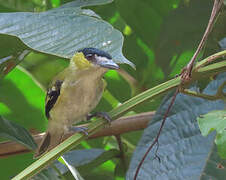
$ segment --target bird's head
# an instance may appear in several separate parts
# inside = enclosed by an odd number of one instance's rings
[[[86,48],[79,50],[73,57],[72,59],[77,68],[82,69],[86,69],[92,67],[101,67],[109,69],[119,69],[119,67],[112,59],[111,55],[104,51],[94,48]]]

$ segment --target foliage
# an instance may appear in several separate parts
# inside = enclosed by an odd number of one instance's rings
[[[216,130],[217,133],[215,142],[219,149],[218,150],[219,154],[222,158],[226,159],[226,150],[225,152],[226,146],[226,125],[225,121],[226,115],[226,111],[224,110],[219,110],[217,111],[212,111],[206,114],[202,115],[201,115],[197,118],[201,132],[203,136],[207,136],[209,134],[213,131]]]
[[[38,147],[37,146],[32,137],[26,129],[20,126],[12,121],[9,121],[1,117],[0,118],[0,136],[11,140],[16,141],[23,144],[24,145],[28,148],[32,150],[34,150]]]
[[[174,179],[176,176],[176,179],[208,179],[214,177],[217,179],[222,179],[225,175],[225,170],[223,169],[218,170],[217,166],[212,166],[213,175],[206,167],[211,166],[212,163],[216,164],[220,163],[224,166],[226,165],[226,161],[219,158],[215,159],[218,156],[213,143],[214,137],[214,133],[207,137],[203,137],[200,132],[196,119],[199,115],[214,109],[224,109],[224,103],[222,100],[216,101],[211,101],[200,98],[190,97],[182,94],[177,96],[176,101],[169,115],[159,140],[159,145],[157,154],[161,161],[159,162],[155,155],[156,147],[152,150],[145,161],[139,174],[138,179]],[[138,164],[142,158],[144,154],[156,135],[165,111],[166,111],[171,100],[171,95],[165,98],[164,102],[160,107],[156,113],[155,118],[150,122],[149,126],[145,130],[133,155],[127,175],[127,179],[133,179],[134,173]],[[207,94],[215,94],[216,89],[225,81],[226,75],[225,73],[209,84],[203,92]],[[215,122],[216,119],[211,119]]]
[[[161,0],[157,1],[153,0],[146,1],[132,0],[116,1],[106,0],[82,1],[58,0],[16,0],[6,1],[0,0],[0,62],[0,110],[1,122],[0,135],[4,134],[2,141],[15,139],[30,147],[35,147],[29,136],[23,134],[27,132],[24,128],[31,132],[43,132],[47,126],[47,121],[44,115],[44,105],[45,91],[51,78],[68,65],[68,60],[75,51],[86,46],[93,46],[101,48],[113,55],[115,61],[122,63],[119,67],[129,73],[130,79],[119,72],[109,71],[105,76],[108,85],[103,97],[95,111],[108,111],[115,118],[129,112],[134,114],[147,111],[157,110],[156,116],[145,130],[143,136],[141,131],[128,133],[121,135],[127,161],[132,157],[127,174],[127,179],[132,179],[134,171],[147,147],[155,136],[162,116],[166,110],[171,94],[164,98],[156,96],[177,86],[180,82],[179,78],[170,81],[166,81],[180,73],[181,69],[187,64],[199,42],[207,24],[212,5],[212,0],[175,0],[169,1]],[[215,134],[212,133],[206,137],[202,137],[199,131],[196,119],[199,115],[198,122],[203,136],[216,129],[217,134],[215,142],[218,146],[219,154],[225,158],[224,126],[215,122],[226,111],[216,111],[206,114],[213,110],[222,110],[225,106],[223,101],[209,101],[204,99],[180,95],[177,99],[160,139],[158,155],[162,158],[160,164],[155,158],[153,161],[153,152],[148,156],[140,173],[139,179],[170,179],[170,177],[187,177],[194,179],[205,179],[210,177],[214,179],[221,179],[226,176],[225,167],[225,161],[218,156],[216,148],[213,144]],[[118,146],[113,136],[84,141],[82,135],[77,135],[73,138],[81,138],[81,142],[77,144],[76,150],[70,151],[63,156],[67,163],[75,167],[84,179],[123,179],[126,175],[125,165],[119,157]],[[209,38],[205,49],[198,58],[202,59],[225,48],[225,11],[222,11]],[[1,179],[9,179],[17,174],[34,162],[31,152],[0,159],[0,168],[8,170],[1,173]],[[67,179],[73,179],[72,175],[60,159],[33,179],[55,179],[59,177]],[[216,78],[202,77],[202,84],[194,82],[192,90],[197,91],[204,89],[204,93],[213,94],[225,79],[225,73]],[[26,49],[32,50],[24,59],[20,59],[19,55]],[[104,125],[100,119],[90,125],[91,129],[97,127],[98,123]],[[125,64],[136,65],[136,70]],[[138,142],[137,150],[132,154]],[[18,136],[18,128],[21,129]]]

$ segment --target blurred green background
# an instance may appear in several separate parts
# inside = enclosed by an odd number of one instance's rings
[[[212,0],[173,0],[169,1],[161,0],[115,0],[114,2],[104,5],[88,7],[94,11],[117,29],[123,33],[124,37],[123,53],[125,57],[136,65],[136,70],[124,64],[119,66],[128,73],[127,77],[133,78],[133,81],[129,80],[116,71],[110,71],[104,76],[109,86],[96,110],[108,111],[127,100],[133,96],[145,90],[155,86],[179,74],[181,69],[187,64],[198,45],[206,26],[211,12],[212,4]],[[35,52],[31,52],[26,58],[3,79],[0,80],[0,115],[7,119],[15,122],[32,131],[41,132],[45,131],[47,124],[47,120],[44,115],[44,108],[45,90],[53,76],[62,70],[67,66],[69,61],[55,56]],[[113,156],[109,153],[110,160],[105,159],[103,162],[96,159],[98,166],[94,166],[80,167],[82,176],[86,179],[113,179],[124,179],[125,171],[123,164],[117,156]],[[67,0],[0,0],[0,12],[43,12],[71,1]],[[16,174],[33,162],[32,153],[25,153],[27,154],[15,155],[5,158],[0,158],[0,174],[1,179],[8,179]],[[226,28],[225,27],[225,13],[222,13],[218,20],[214,29],[202,54],[206,56],[221,49],[218,42],[225,37]],[[75,149],[91,149],[96,148],[103,149],[107,151],[111,149],[119,149],[114,137],[104,137],[83,142]],[[11,36],[7,36],[0,34],[0,58],[6,57],[24,48],[23,42],[19,41],[15,45],[15,40]],[[128,162],[135,147],[143,131],[127,133],[121,136],[125,149]],[[132,113],[136,113],[157,110],[162,98],[161,97],[145,103],[133,109]],[[70,173],[64,173],[66,179],[73,179]],[[44,174],[49,178],[51,173]]]

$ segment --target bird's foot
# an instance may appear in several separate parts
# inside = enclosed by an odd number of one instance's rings
[[[74,133],[82,133],[88,136],[88,131],[87,133],[88,128],[86,127],[81,127],[73,126],[69,128],[69,132],[70,131]]]
[[[87,115],[87,120],[89,120],[94,117],[98,117],[104,119],[105,120],[110,124],[112,120],[110,116],[109,117],[108,113],[104,112],[95,112],[95,113]]]

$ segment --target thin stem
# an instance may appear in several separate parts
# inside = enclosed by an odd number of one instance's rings
[[[122,140],[120,136],[121,135],[116,135],[115,137],[118,143],[119,148],[120,152],[120,158],[122,161],[123,165],[126,171],[126,160],[124,152]]]
[[[167,118],[170,111],[175,101],[176,97],[179,92],[179,88],[177,88],[173,96],[171,101],[165,114],[164,115],[163,120],[161,124],[158,132],[156,137],[155,138],[153,142],[148,149],[144,155],[142,159],[138,165],[138,166],[135,173],[134,180],[136,180],[140,169],[143,163],[147,156],[154,146],[156,143],[158,146],[158,140],[161,133],[164,125],[166,121],[166,117]],[[155,155],[157,155],[157,153],[156,151]],[[159,157],[157,156],[156,157],[159,159]]]
[[[77,145],[83,140],[87,138],[87,136],[80,134],[75,134],[64,141],[55,148],[49,152],[43,155],[40,159],[36,161],[21,172],[15,177],[12,179],[27,179],[38,173],[39,171],[45,167],[51,162],[61,155],[65,152],[71,149]],[[121,116],[130,110],[134,107],[144,102],[175,88],[176,87],[180,86],[181,82],[181,76],[179,76],[175,78],[159,85],[146,91],[141,93],[125,102],[108,113],[113,119],[115,119]],[[94,122],[88,125],[88,131],[89,135],[92,135],[105,126],[106,122],[100,119],[98,119]],[[198,69],[200,70],[196,72],[197,78],[197,80],[203,78],[200,75],[199,71],[201,72],[203,68]],[[211,71],[215,69],[220,67],[212,67]],[[208,69],[204,72],[208,75]],[[224,67],[224,64],[220,65]],[[217,72],[214,73],[217,74]]]
[[[195,68],[194,66],[195,70],[196,71],[202,67],[207,65],[218,59],[218,58],[226,56],[226,50],[219,52],[212,55],[206,58],[200,62],[196,63]]]
[[[185,80],[190,79],[192,70],[193,68],[194,63],[198,55],[204,46],[210,33],[212,29],[216,18],[223,3],[223,0],[215,0],[214,3],[210,18],[206,29],[204,34],[200,42],[196,51],[190,61],[187,65],[185,70],[183,71],[182,80]]]
[[[190,96],[197,97],[205,99],[214,101],[215,100],[221,99],[222,98],[217,95],[209,95],[201,93],[200,93],[186,89],[185,89],[182,91],[180,92],[182,93]]]

